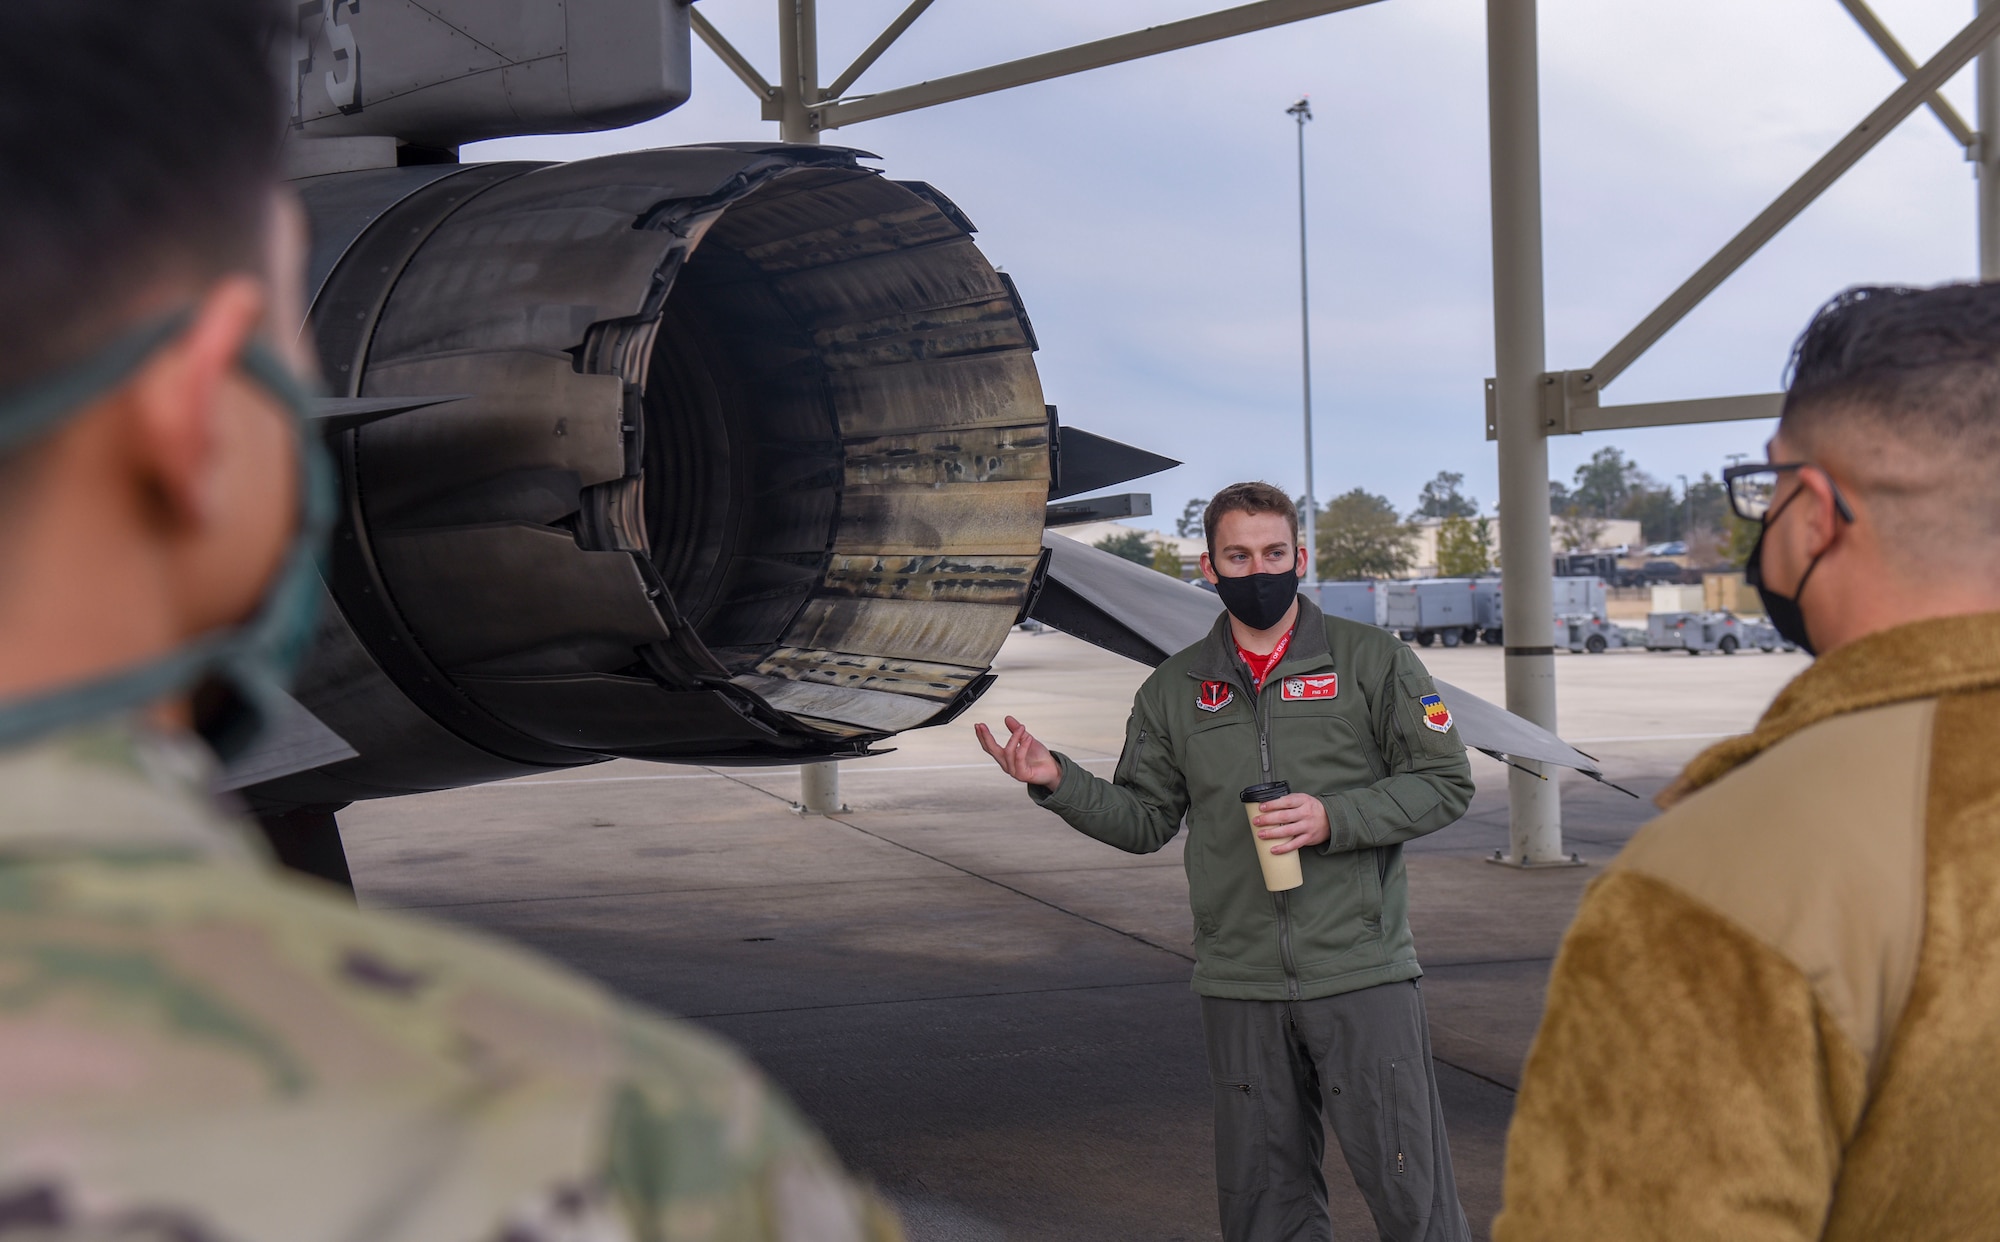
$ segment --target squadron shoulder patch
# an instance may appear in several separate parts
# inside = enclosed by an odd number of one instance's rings
[[[1320,675],[1288,678],[1283,681],[1281,688],[1281,698],[1285,700],[1304,700],[1329,699],[1337,696],[1337,674]]]
[[[1449,732],[1453,723],[1451,714],[1440,695],[1434,693],[1420,697],[1419,702],[1424,712],[1426,727],[1440,733]]]
[[[1226,681],[1203,681],[1197,699],[1197,706],[1200,710],[1211,713],[1216,712],[1229,705],[1233,700],[1233,687]]]

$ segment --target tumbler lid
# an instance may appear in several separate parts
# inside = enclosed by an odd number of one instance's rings
[[[1245,803],[1263,803],[1287,796],[1291,793],[1289,785],[1284,780],[1251,786],[1242,790],[1240,794],[1240,800]]]

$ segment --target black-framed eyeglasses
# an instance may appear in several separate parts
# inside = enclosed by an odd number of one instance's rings
[[[1738,517],[1748,521],[1762,521],[1769,511],[1781,475],[1808,467],[1823,470],[1812,463],[1803,461],[1783,463],[1762,462],[1727,467],[1723,473],[1723,481],[1727,489],[1732,509]],[[1854,521],[1854,513],[1835,483],[1829,475],[1827,479],[1838,515],[1850,523]]]

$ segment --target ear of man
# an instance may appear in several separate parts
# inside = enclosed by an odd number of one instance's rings
[[[227,498],[223,461],[229,424],[244,418],[247,393],[232,390],[248,386],[236,363],[264,318],[266,300],[259,281],[238,274],[218,281],[200,301],[188,330],[161,351],[106,403],[128,449],[127,465],[135,484],[158,499],[162,535],[177,527],[198,527],[214,520]]]
[[[0,566],[0,630],[9,640],[0,657],[0,696],[28,693],[134,664],[251,616],[284,555],[298,518],[297,441],[288,411],[240,371],[239,358],[264,321],[266,297],[261,279],[242,274],[150,301],[133,325],[191,303],[190,323],[122,383],[91,403],[30,452],[24,484],[13,497]]]
[[[267,300],[261,280],[232,275],[215,283],[203,297],[188,333],[140,377],[131,394],[133,483],[158,498],[152,533],[168,571],[167,594],[185,638],[241,621],[254,611],[283,558],[299,515],[296,426],[276,398],[242,371],[238,360],[266,321]]]
[[[1776,585],[1794,582],[1813,560],[1831,551],[1835,544],[1853,535],[1838,519],[1827,464],[1816,458],[1799,458],[1780,441],[1774,440],[1771,451],[1776,459],[1811,461],[1812,468],[1795,471],[1788,482],[1790,490],[1771,510],[1779,519],[1766,536],[1765,564],[1782,574]]]

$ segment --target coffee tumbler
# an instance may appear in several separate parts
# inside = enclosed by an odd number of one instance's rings
[[[1273,892],[1286,891],[1301,886],[1303,881],[1301,864],[1296,851],[1278,855],[1272,854],[1271,847],[1278,842],[1257,836],[1255,818],[1262,804],[1288,796],[1291,792],[1288,783],[1279,781],[1249,787],[1242,790],[1240,796],[1249,819],[1266,888]]]

